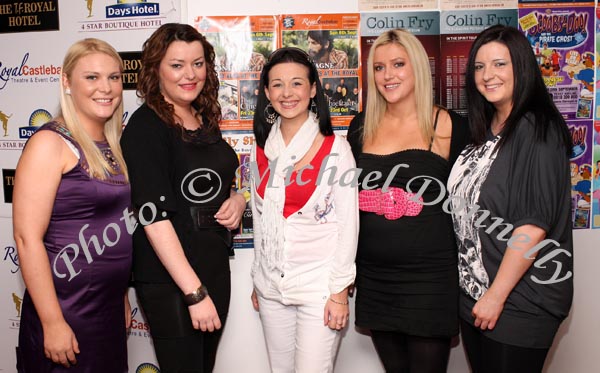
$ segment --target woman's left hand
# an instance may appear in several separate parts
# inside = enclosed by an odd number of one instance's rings
[[[325,304],[324,315],[324,325],[328,326],[331,330],[340,330],[346,327],[349,319],[349,304],[339,304],[342,303],[348,303],[347,296],[347,289],[344,295],[338,294],[332,294]],[[331,300],[334,299],[337,303]]]
[[[241,221],[242,215],[246,207],[246,201],[243,195],[235,192],[232,192],[230,197],[222,204],[218,211],[215,215],[217,222],[222,225],[226,228],[230,230],[236,229],[239,225]]]
[[[504,303],[501,299],[490,292],[491,287],[476,303],[472,310],[472,315],[475,319],[474,326],[484,330],[488,329],[491,330],[496,326],[496,323],[503,311]]]

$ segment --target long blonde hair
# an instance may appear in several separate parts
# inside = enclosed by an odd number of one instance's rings
[[[104,181],[109,174],[116,174],[90,136],[79,122],[71,95],[65,93],[65,87],[61,78],[60,85],[60,104],[61,110],[56,119],[63,122],[72,137],[79,145],[88,164],[90,176]],[[110,45],[104,41],[93,38],[87,38],[76,42],[69,48],[63,61],[62,72],[69,80],[74,68],[80,59],[93,53],[102,53],[118,61],[122,73],[123,69],[123,62],[117,51]],[[105,124],[103,131],[114,157],[126,179],[128,179],[127,168],[122,153],[119,141],[122,131],[123,99],[111,117]]]
[[[364,142],[373,139],[385,113],[387,103],[377,88],[375,83],[373,61],[375,51],[378,47],[394,43],[400,45],[406,50],[412,66],[415,82],[416,107],[418,123],[424,140],[430,141],[434,134],[432,115],[433,111],[433,88],[428,56],[420,41],[411,33],[402,29],[394,29],[383,33],[376,39],[370,50],[367,63],[368,96],[366,102],[364,127],[362,135]]]

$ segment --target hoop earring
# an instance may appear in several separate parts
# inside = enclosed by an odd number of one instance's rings
[[[315,118],[318,119],[319,119],[319,115],[318,108],[316,102],[314,98],[311,98],[311,103],[310,108],[309,110],[313,113],[315,114]]]
[[[264,110],[264,114],[265,120],[268,124],[273,125],[276,121],[278,117],[277,113],[270,102],[265,106]]]

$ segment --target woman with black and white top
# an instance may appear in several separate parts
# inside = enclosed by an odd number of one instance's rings
[[[571,230],[569,160],[571,141],[567,126],[548,93],[528,40],[517,29],[498,25],[483,31],[472,46],[467,67],[466,87],[473,144],[465,149],[454,165],[448,183],[459,253],[459,277],[462,293],[459,306],[462,337],[473,372],[541,372],[547,354],[561,321],[568,315],[572,299],[573,283],[572,234]]]

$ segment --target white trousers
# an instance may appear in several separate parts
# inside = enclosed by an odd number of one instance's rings
[[[267,349],[271,367],[272,373],[332,373],[335,359],[341,338],[339,332],[331,329],[323,323],[325,303],[305,305],[296,305],[286,306],[279,302],[266,299],[259,296],[259,311],[265,337]]]

